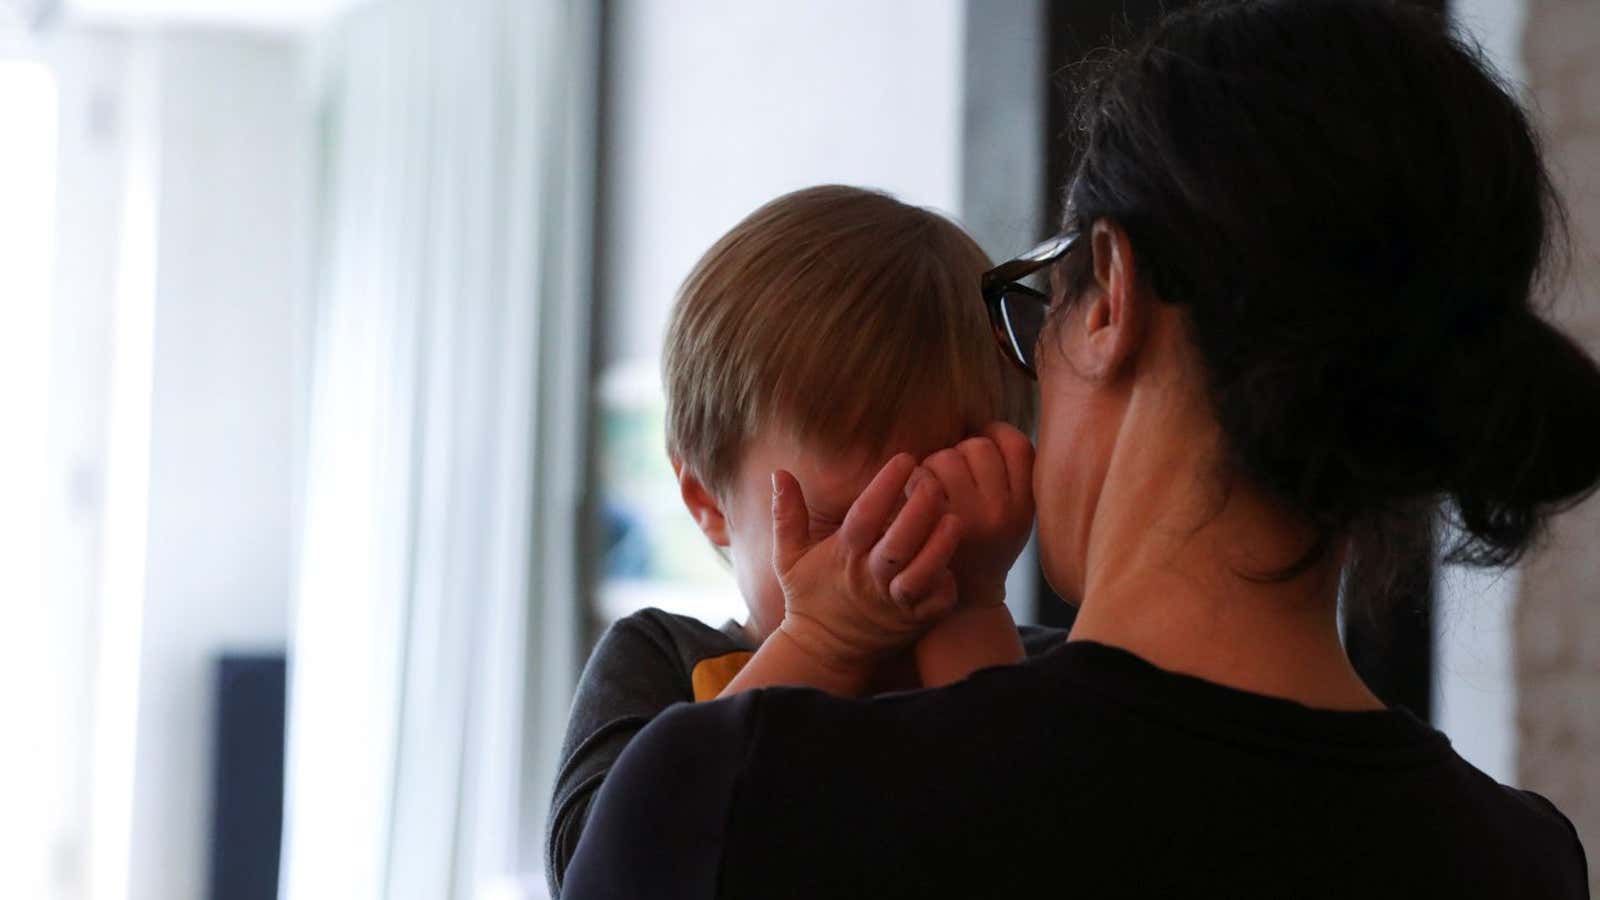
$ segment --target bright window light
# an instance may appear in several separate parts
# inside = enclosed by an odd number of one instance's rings
[[[158,59],[147,43],[130,60],[126,85],[124,156],[126,164],[118,240],[102,534],[94,696],[88,896],[92,900],[124,900],[129,896],[138,702],[147,533],[151,393],[157,240],[158,135],[153,126],[159,106]]]
[[[56,637],[46,602],[43,540],[49,471],[47,455],[51,277],[57,152],[57,86],[51,70],[31,61],[0,59],[0,272],[0,484],[0,654],[0,709],[6,710],[6,739],[0,742],[0,796],[7,798],[0,812],[0,845],[7,863],[0,867],[0,896],[51,898],[61,893],[53,878],[58,800],[63,785],[59,685],[54,684],[51,649]]]

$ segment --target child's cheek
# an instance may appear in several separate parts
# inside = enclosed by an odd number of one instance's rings
[[[746,628],[762,641],[776,628],[783,618],[785,606],[782,590],[771,564],[771,544],[770,529],[761,534],[747,533],[735,531],[730,547],[737,583],[750,615]]]

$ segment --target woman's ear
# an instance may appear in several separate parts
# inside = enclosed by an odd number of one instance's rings
[[[672,465],[680,487],[680,495],[686,507],[705,536],[717,547],[728,547],[729,542],[726,516],[715,496],[680,458],[672,458]]]
[[[1113,377],[1126,368],[1137,353],[1144,335],[1147,298],[1140,288],[1136,263],[1130,241],[1122,227],[1111,221],[1102,219],[1094,223],[1091,235],[1092,262],[1096,289],[1084,297],[1077,314],[1084,316],[1083,342],[1085,351],[1080,362],[1086,374],[1099,378]]]

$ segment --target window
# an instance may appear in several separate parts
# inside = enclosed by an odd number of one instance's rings
[[[70,857],[70,812],[60,801],[68,785],[65,718],[74,707],[59,667],[63,655],[52,651],[67,634],[49,599],[46,577],[46,504],[50,501],[49,408],[52,247],[55,215],[57,88],[53,72],[35,61],[0,59],[0,113],[5,137],[0,142],[0,424],[5,436],[0,442],[0,596],[4,596],[5,625],[0,630],[0,706],[7,711],[6,741],[0,742],[0,791],[8,807],[0,819],[0,847],[8,863],[0,869],[0,896],[50,898],[63,893],[61,865]]]

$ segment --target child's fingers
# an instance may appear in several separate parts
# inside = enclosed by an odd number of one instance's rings
[[[844,545],[860,555],[869,552],[886,530],[892,516],[902,500],[902,491],[916,467],[916,460],[909,454],[901,453],[890,459],[853,503],[838,533]]]
[[[1024,433],[1005,422],[992,422],[982,431],[996,446],[1004,461],[1012,499],[1032,499],[1032,472],[1035,451],[1031,442]]]
[[[956,577],[946,568],[938,578],[930,594],[912,610],[915,619],[920,623],[932,623],[950,613],[958,603],[958,593]]]
[[[890,582],[890,594],[896,603],[909,610],[914,610],[924,601],[934,596],[937,589],[949,574],[947,567],[960,543],[962,528],[959,518],[951,514],[945,514],[938,523],[932,534],[913,560]]]
[[[990,502],[997,500],[1003,503],[1010,494],[1010,483],[1006,469],[1006,464],[997,445],[987,437],[975,437],[961,441],[956,447],[966,461],[978,489],[979,497]]]
[[[801,487],[793,475],[783,469],[772,473],[772,527],[773,531],[772,552],[775,571],[780,576],[788,572],[807,550],[809,545],[809,514]]]
[[[868,556],[868,570],[878,585],[886,588],[895,576],[913,560],[938,525],[946,507],[944,494],[936,479],[930,476],[918,480],[910,498],[900,510]]]
[[[922,466],[936,476],[952,501],[959,504],[975,492],[975,480],[963,454],[954,448],[947,448],[933,454],[923,461]]]

